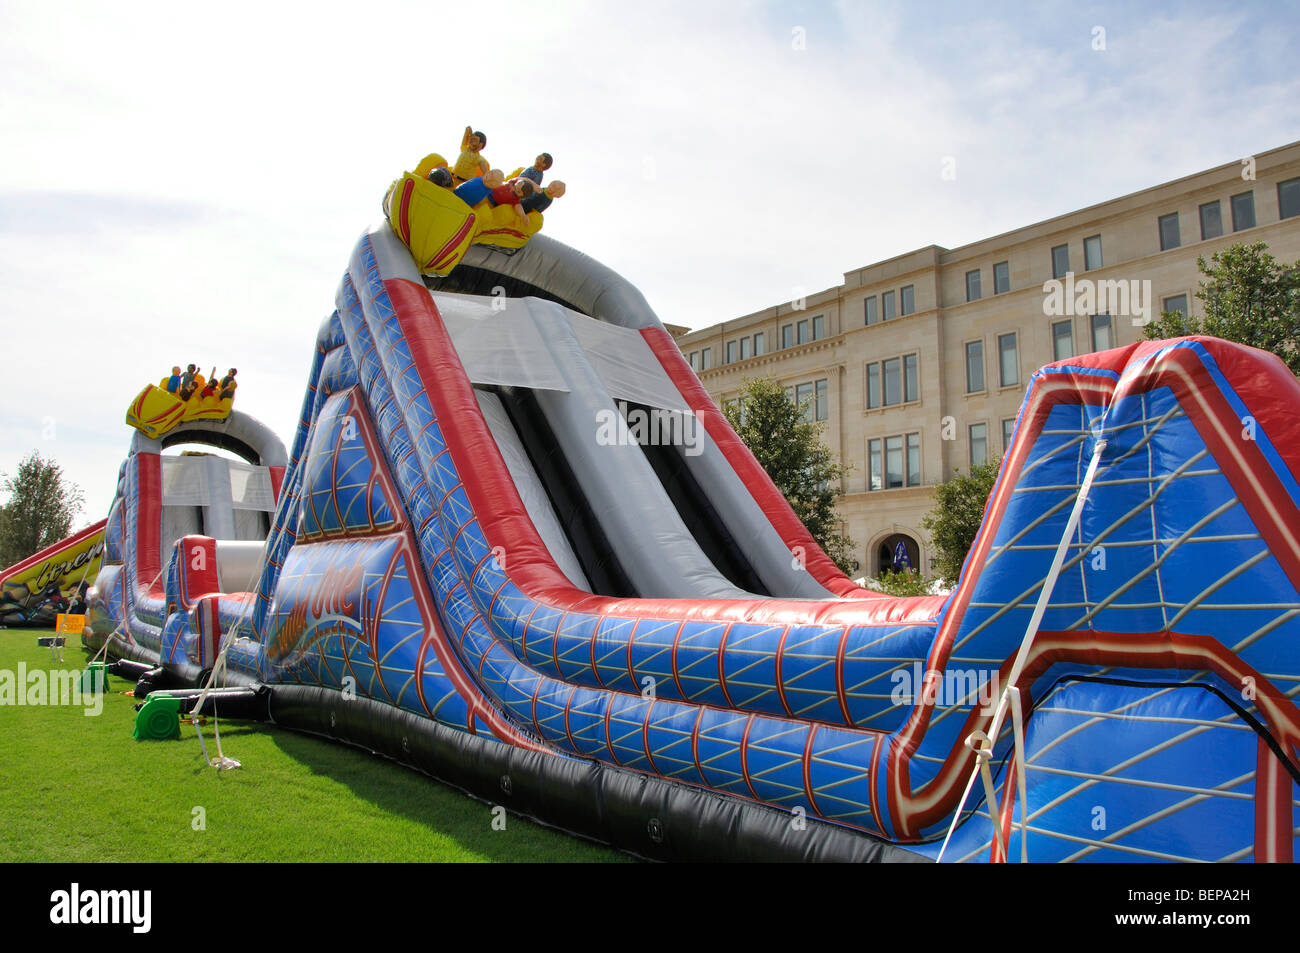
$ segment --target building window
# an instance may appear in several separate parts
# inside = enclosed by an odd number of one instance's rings
[[[727,364],[734,363],[737,359],[737,343],[735,340],[726,342],[725,350],[726,362]]]
[[[994,294],[999,294],[1004,293],[1010,290],[1009,269],[1009,263],[1005,261],[999,263],[995,263],[993,267],[994,287]]]
[[[982,423],[970,425],[969,432],[970,466],[981,465],[988,462],[987,424]]]
[[[1188,301],[1186,293],[1178,295],[1167,297],[1163,299],[1163,311],[1170,312],[1177,312],[1185,319],[1188,315]]]
[[[789,348],[794,346],[794,328],[792,324],[788,324],[782,327],[782,348]]]
[[[1006,387],[1018,384],[1018,355],[1016,334],[1012,333],[999,335],[998,342],[1000,377],[1000,386]]]
[[[915,432],[904,435],[897,435],[870,439],[868,445],[869,478],[868,489],[875,490],[921,485],[920,434]]]
[[[815,409],[812,402],[813,392],[813,387],[812,383],[802,383],[795,386],[795,400],[803,414],[804,421],[811,422],[814,418]]]
[[[868,409],[914,402],[919,399],[919,388],[918,355],[916,353],[866,364],[866,405]]]
[[[1161,251],[1180,248],[1180,234],[1178,213],[1174,212],[1158,217],[1158,225]]]
[[[1100,314],[1091,316],[1091,328],[1092,350],[1097,351],[1110,349],[1114,346],[1112,334],[1112,322],[1110,314]]]
[[[1004,455],[1009,452],[1013,438],[1015,423],[1015,418],[1002,419],[1002,446]]]
[[[1279,219],[1284,219],[1300,215],[1300,178],[1295,178],[1278,183],[1277,188],[1278,193]]]
[[[823,421],[828,418],[828,383],[825,378],[817,381],[801,383],[792,388],[787,388],[787,393],[802,411],[803,418],[806,422]]]
[[[1230,201],[1233,227],[1234,232],[1254,227],[1256,222],[1253,198],[1253,191],[1248,191],[1231,197]]]
[[[901,360],[897,358],[882,361],[883,391],[883,405],[889,406],[901,403],[902,396],[901,387]]]
[[[697,370],[698,368],[699,351],[692,351],[689,355],[689,363],[692,370]]]
[[[1054,360],[1058,361],[1074,357],[1073,336],[1073,327],[1071,319],[1053,323],[1051,327],[1053,347]]]
[[[966,299],[968,302],[977,300],[981,298],[981,290],[980,283],[981,273],[979,269],[975,269],[967,272],[965,277],[966,287]]]
[[[897,488],[904,486],[904,444],[902,435],[885,437],[885,482],[886,488]]]
[[[711,348],[702,348],[701,355],[701,370],[706,370],[710,369],[711,363]]]
[[[877,300],[875,296],[871,296],[864,299],[864,324],[868,326],[876,323],[878,319]]]
[[[900,313],[904,316],[909,315],[915,312],[914,286],[910,285],[900,288]]]
[[[1207,240],[1219,237],[1223,234],[1223,227],[1220,204],[1217,200],[1199,206],[1201,240]]]
[[[882,292],[881,301],[882,321],[886,321],[896,316],[895,303],[895,291]]]
[[[818,340],[826,336],[825,327],[825,316],[819,315],[812,318],[812,340]]]
[[[981,392],[985,389],[984,372],[983,341],[966,342],[965,348],[966,362],[967,393],[976,393]]]
[[[1052,271],[1054,279],[1062,279],[1069,271],[1069,248],[1067,243],[1062,245],[1056,246],[1051,249]]]
[[[809,333],[809,323],[806,318],[797,322],[797,343],[801,345],[806,343],[810,340]]]
[[[750,350],[751,348],[751,340],[748,336],[740,339],[739,346],[739,358],[741,361],[748,360],[751,356]]]
[[[1085,270],[1100,269],[1103,265],[1101,235],[1094,235],[1084,239]]]
[[[759,356],[765,353],[765,333],[759,332],[754,335],[753,353],[755,357]]]

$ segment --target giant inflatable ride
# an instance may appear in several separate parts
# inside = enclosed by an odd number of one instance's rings
[[[222,713],[261,719],[368,748],[521,814],[647,857],[956,861],[1291,860],[1297,823],[1300,728],[1300,383],[1271,355],[1209,338],[1149,342],[1054,363],[1033,375],[980,534],[950,597],[893,598],[856,588],[821,551],[705,392],[640,292],[601,264],[540,234],[515,251],[457,246],[455,270],[426,279],[397,233],[400,221],[361,236],[320,334],[291,451],[248,416],[183,424],[163,440],[135,434],[107,525],[105,563],[92,592],[91,643],[145,668],[139,692],[183,711],[215,667]],[[247,462],[162,452],[180,439],[223,445]],[[681,439],[637,440],[644,419],[680,429]]]

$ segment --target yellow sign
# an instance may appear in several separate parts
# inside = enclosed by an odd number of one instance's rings
[[[85,627],[85,622],[86,616],[83,614],[70,614],[58,613],[56,620],[56,627],[55,631],[61,634],[73,634],[80,635]]]

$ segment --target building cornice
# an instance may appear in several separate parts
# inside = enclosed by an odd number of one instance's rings
[[[1169,207],[1172,201],[1194,201],[1195,193],[1221,188],[1232,178],[1240,179],[1241,159],[1108,200],[951,249],[933,243],[844,273],[844,283],[804,297],[804,307],[796,310],[791,301],[686,333],[676,340],[682,350],[705,346],[713,339],[740,336],[766,321],[780,322],[786,318],[823,308],[842,307],[847,296],[887,281],[900,282],[929,273],[934,274],[1019,245],[1045,240],[1107,219],[1136,217]],[[1300,141],[1255,154],[1256,180],[1251,183],[1238,180],[1239,192],[1255,188],[1259,177],[1288,164],[1300,162]],[[1157,257],[1221,239],[1193,243],[1105,266],[1105,270],[1146,265]],[[1041,286],[1031,285],[1004,293],[1008,295],[1039,290]],[[979,304],[959,300],[936,310]],[[796,354],[798,347],[768,352],[785,356]],[[1246,233],[1260,233],[1277,222],[1250,228]],[[1221,237],[1231,241],[1243,233],[1233,233]],[[880,323],[891,325],[909,314]],[[867,278],[867,272],[881,272],[880,276]],[[892,268],[900,268],[896,273],[882,274]],[[1123,207],[1139,198],[1141,203]]]
[[[751,370],[769,364],[786,361],[792,358],[831,349],[843,344],[845,340],[844,333],[788,348],[780,349],[741,361],[736,361],[695,373],[708,389],[710,382],[723,378],[726,374],[739,370]]]

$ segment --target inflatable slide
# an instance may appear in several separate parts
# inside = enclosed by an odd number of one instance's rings
[[[1300,665],[1300,384],[1275,357],[1207,338],[1146,343],[1051,364],[1032,377],[980,534],[950,597],[893,598],[856,588],[821,551],[711,401],[643,297],[623,279],[583,254],[539,234],[513,253],[472,246],[449,276],[426,278],[386,222],[361,237],[318,338],[300,423],[290,452],[243,415],[202,425],[248,460],[246,472],[204,456],[200,481],[145,434],[135,435],[108,521],[106,563],[92,593],[92,630],[117,655],[151,666],[137,694],[184,703],[215,667],[227,710],[365,747],[542,822],[652,858],[1004,861],[1291,860],[1297,821]],[[249,510],[234,485],[262,487]]]
[[[211,614],[209,627],[217,625],[222,610],[228,619],[245,611],[252,583],[261,567],[262,551],[285,470],[286,452],[282,442],[263,424],[236,410],[224,420],[192,420],[170,431],[165,438],[147,436],[142,430],[133,436],[128,457],[119,470],[118,484],[104,530],[104,564],[89,595],[89,614],[85,645],[97,650],[109,639],[114,656],[153,665],[159,663],[165,624],[189,601],[170,598],[180,576],[201,572],[209,597],[203,605]],[[163,454],[166,447],[195,444],[228,450],[242,460],[206,453]],[[203,541],[202,553],[177,566],[178,540],[193,538]]]
[[[105,520],[101,520],[47,547],[16,564],[0,571],[0,627],[54,627],[59,612],[69,612],[69,606],[77,602],[88,584],[96,579],[104,546]]]

